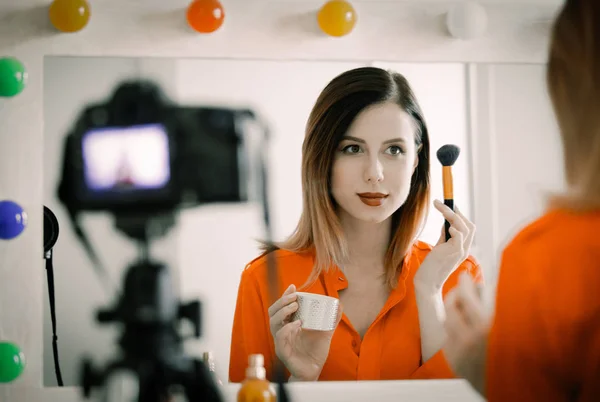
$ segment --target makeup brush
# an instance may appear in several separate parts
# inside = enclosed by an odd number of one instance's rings
[[[460,153],[460,149],[457,145],[447,144],[438,149],[437,153],[437,157],[443,167],[442,169],[443,177],[444,204],[454,211],[453,179],[452,172],[452,167],[458,158]],[[449,229],[451,224],[445,219],[445,234],[446,242],[450,238]]]

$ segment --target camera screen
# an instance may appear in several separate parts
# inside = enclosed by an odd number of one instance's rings
[[[160,189],[169,183],[170,177],[170,158],[168,134],[160,123],[127,127],[94,129],[89,131],[83,136],[82,151],[84,170],[84,179],[89,191],[128,191]]]

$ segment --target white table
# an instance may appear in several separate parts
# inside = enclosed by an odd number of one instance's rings
[[[389,402],[404,402],[411,401],[434,402],[480,402],[484,401],[467,383],[461,380],[412,380],[408,381],[371,381],[347,382],[294,383],[287,385],[291,402],[317,401],[338,402]],[[5,397],[6,399],[0,397],[1,402],[84,402],[79,389],[75,388],[23,388],[5,385],[0,387],[0,395]],[[235,402],[239,384],[226,384],[223,388],[224,402]],[[88,400],[96,402],[95,398]]]

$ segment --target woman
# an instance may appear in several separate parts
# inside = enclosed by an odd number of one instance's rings
[[[482,305],[467,277],[447,299],[447,321],[448,341],[444,349],[451,365],[490,401],[598,401],[600,397],[600,121],[597,114],[600,107],[600,3],[596,0],[567,0],[553,26],[547,72],[547,85],[560,131],[564,152],[564,164],[568,187],[566,194],[553,198],[546,214],[520,232],[504,251],[499,274],[494,318],[490,321],[482,312]]]
[[[467,272],[480,282],[481,278],[479,266],[468,254],[475,226],[459,212],[454,212],[437,201],[435,206],[451,224],[452,237],[448,242],[440,241],[436,247],[415,240],[423,223],[429,200],[429,139],[423,115],[408,82],[399,74],[372,67],[365,67],[345,72],[331,81],[320,95],[309,117],[302,154],[302,178],[304,209],[295,233],[284,243],[266,247],[265,254],[248,264],[241,277],[233,326],[230,362],[230,382],[243,381],[249,353],[263,353],[268,377],[273,380],[273,366],[281,361],[290,380],[359,380],[426,378],[448,378],[453,376],[440,349],[444,340],[443,323],[439,316],[443,309],[442,295],[457,283],[457,272]],[[304,291],[338,297],[344,310],[336,330],[328,332],[302,330],[299,321],[292,322],[291,317],[298,307],[295,291],[302,286]],[[266,261],[268,256],[275,257],[283,294],[276,302],[269,294]]]

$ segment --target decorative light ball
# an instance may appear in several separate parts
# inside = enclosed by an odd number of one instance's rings
[[[15,238],[21,234],[27,225],[27,214],[20,205],[12,201],[4,200],[0,202],[0,239],[5,240],[10,240]]]
[[[348,1],[342,0],[330,0],[322,6],[317,15],[317,19],[319,26],[323,32],[331,36],[340,37],[349,34],[355,27],[357,19],[357,15],[352,5]]]
[[[448,30],[453,37],[466,40],[476,38],[481,36],[486,32],[488,21],[487,14],[483,6],[474,2],[465,2],[455,6],[448,12],[446,21]]]
[[[49,11],[49,17],[52,24],[56,29],[62,32],[69,33],[80,31],[88,24],[90,17],[90,4],[85,0],[54,0],[50,6]]]
[[[224,9],[219,0],[194,0],[188,7],[186,16],[188,24],[196,31],[202,33],[211,33],[219,29],[222,25],[224,21],[225,15]]]
[[[20,93],[26,85],[28,76],[24,65],[17,59],[13,57],[2,57],[0,60],[0,97],[12,97]]]
[[[0,383],[5,383],[12,382],[21,375],[25,368],[25,356],[19,347],[13,343],[9,342],[0,342]]]

